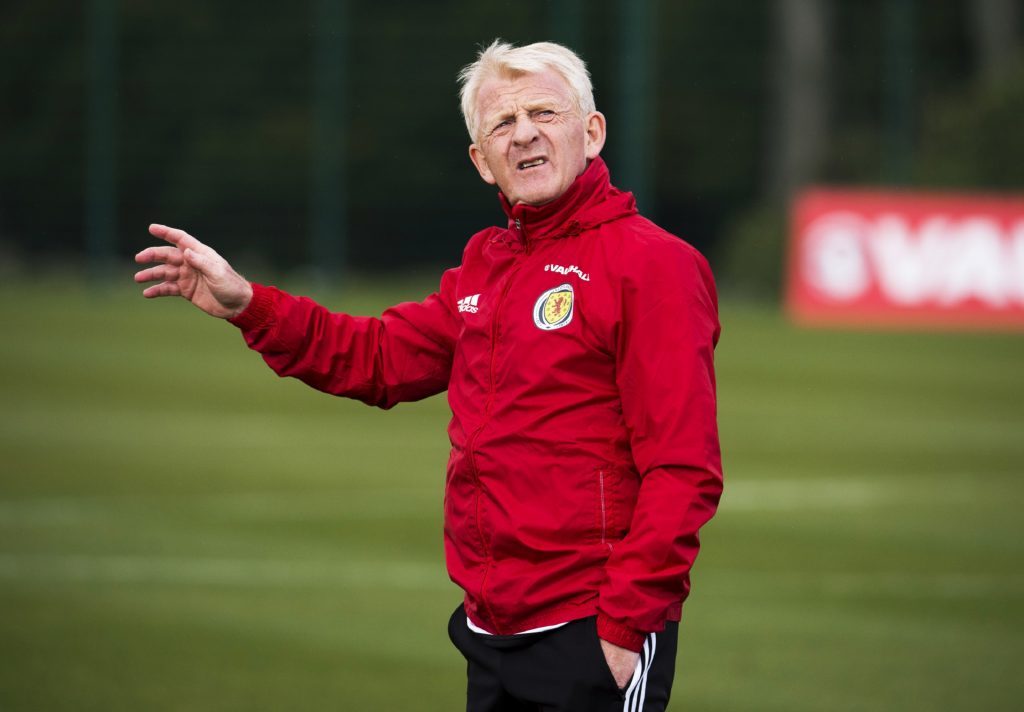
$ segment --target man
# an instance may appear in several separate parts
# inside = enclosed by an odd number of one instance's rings
[[[518,48],[496,41],[460,73],[462,108],[471,139],[470,157],[484,182],[498,186],[508,226],[487,228],[469,239],[460,267],[444,272],[439,291],[420,303],[399,304],[375,319],[331,313],[311,301],[244,280],[213,250],[180,230],[154,225],[149,231],[171,245],[147,248],[136,257],[140,263],[159,263],[136,274],[136,281],[160,281],[143,292],[146,297],[181,295],[206,312],[230,320],[278,374],[300,378],[317,389],[384,407],[449,391],[451,452],[445,490],[445,550],[449,574],[466,595],[449,622],[449,635],[468,661],[468,710],[664,710],[672,684],[678,622],[698,544],[698,529],[714,514],[722,488],[712,353],[719,334],[715,288],[707,263],[693,248],[638,215],[633,197],[614,188],[599,154],[605,142],[605,117],[595,109],[589,76],[581,59],[561,45],[540,43]]]

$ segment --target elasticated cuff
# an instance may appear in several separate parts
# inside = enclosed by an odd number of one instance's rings
[[[273,298],[268,287],[252,282],[253,296],[245,310],[235,317],[228,320],[233,325],[244,331],[250,330],[265,325],[271,317],[273,309]]]
[[[599,638],[624,648],[637,652],[642,650],[646,634],[636,630],[599,612],[597,618],[597,631]]]

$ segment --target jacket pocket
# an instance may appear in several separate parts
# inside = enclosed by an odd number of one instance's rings
[[[635,476],[632,471],[619,466],[609,465],[597,469],[594,476],[596,491],[595,537],[599,543],[609,548],[624,537],[629,528],[638,488]]]
[[[604,545],[608,545],[609,530],[609,519],[612,514],[611,507],[612,498],[609,489],[611,486],[610,470],[606,468],[600,468],[597,472],[598,502],[597,513],[597,528],[599,543]]]
[[[611,549],[613,544],[621,539],[623,534],[622,497],[622,472],[614,466],[605,466],[597,470],[595,475],[597,495],[596,518],[596,538],[599,543]]]

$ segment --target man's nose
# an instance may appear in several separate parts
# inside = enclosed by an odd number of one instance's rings
[[[518,117],[514,126],[513,141],[519,145],[526,145],[532,142],[538,136],[538,130],[532,119],[529,115],[525,113]]]

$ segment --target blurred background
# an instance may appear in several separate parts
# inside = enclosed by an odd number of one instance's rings
[[[709,254],[726,289],[770,295],[777,282],[787,200],[797,188],[812,182],[1012,190],[1024,184],[1022,12],[1020,0],[825,0],[642,2],[346,2],[328,0],[282,3],[127,2],[112,0],[29,2],[8,1],[0,12],[4,107],[0,117],[0,247],[5,271],[42,264],[121,261],[146,242],[145,225],[156,220],[184,226],[232,256],[284,273],[314,266],[321,271],[391,271],[457,263],[467,235],[499,219],[492,190],[480,182],[467,159],[468,139],[458,111],[455,76],[480,46],[499,36],[517,44],[551,38],[569,44],[587,59],[610,130],[606,155],[617,184],[636,193],[644,211]]]
[[[454,75],[490,40],[566,42],[587,60],[610,132],[605,155],[616,185],[635,192],[644,214],[705,252],[720,284],[724,333],[717,357],[727,488],[719,515],[707,528],[681,635],[674,708],[713,710],[1015,710],[1024,696],[1024,529],[1018,513],[1024,497],[1024,341],[1019,334],[799,329],[778,311],[788,207],[802,187],[821,184],[1019,194],[1024,188],[1024,2],[1020,0],[607,0],[249,3],[6,0],[0,7],[0,679],[0,710],[459,709],[464,667],[443,629],[460,596],[443,573],[440,524],[448,410],[442,397],[383,413],[274,379],[233,330],[175,301],[144,302],[130,279],[150,221],[183,227],[213,246],[257,281],[278,283],[354,313],[374,314],[396,300],[422,298],[476,230],[503,221],[494,194],[469,163]]]

